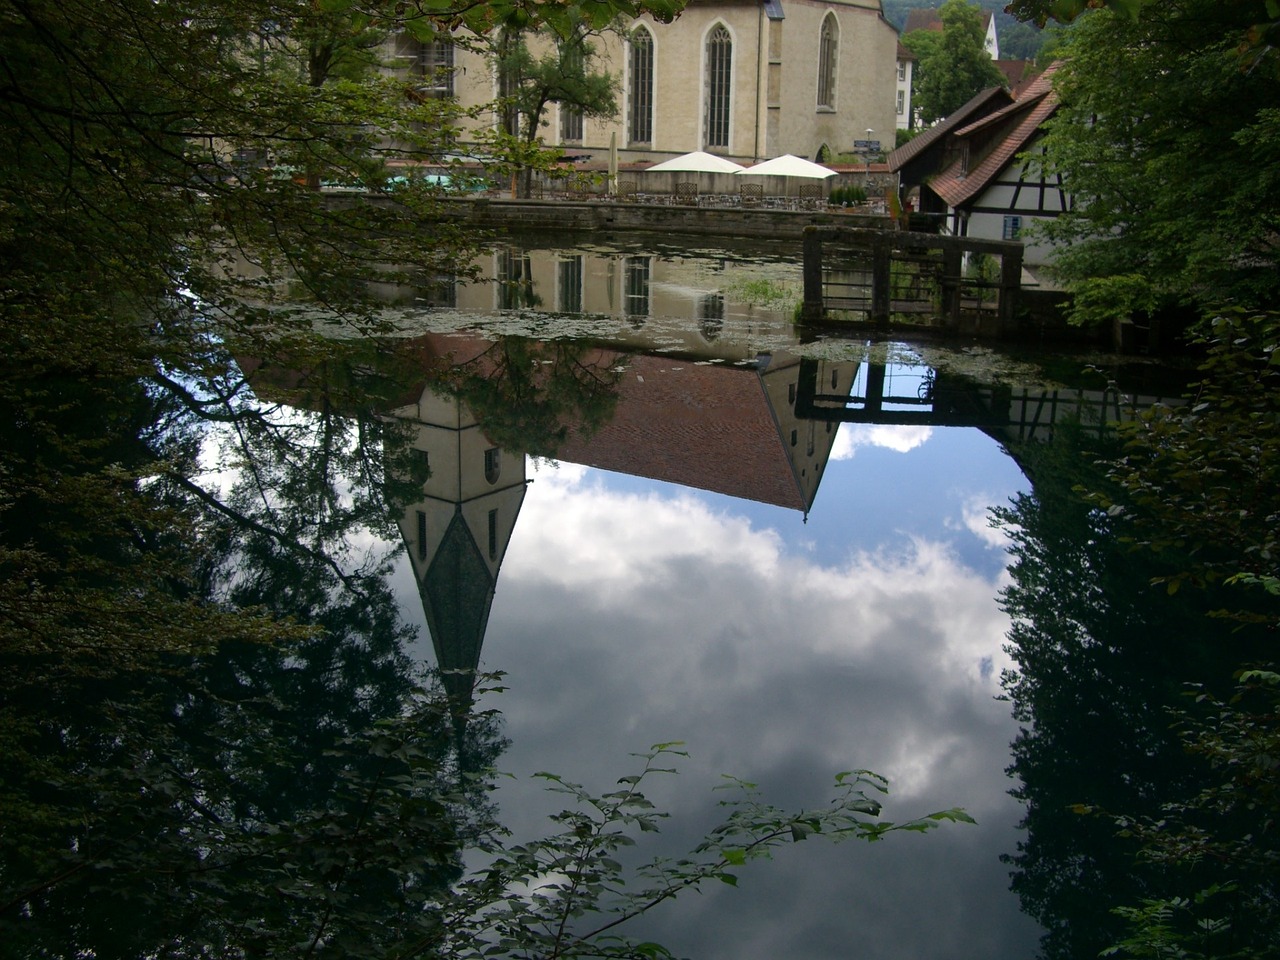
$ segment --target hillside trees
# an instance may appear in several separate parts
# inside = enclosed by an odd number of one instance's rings
[[[903,43],[919,58],[913,78],[912,103],[926,126],[944,118],[983,89],[1004,84],[1004,78],[986,51],[980,9],[964,0],[947,0],[938,11],[943,25],[943,32],[915,31],[903,37]]]

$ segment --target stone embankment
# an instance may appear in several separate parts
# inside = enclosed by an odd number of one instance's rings
[[[446,201],[441,215],[486,229],[583,231],[631,231],[651,233],[767,239],[801,240],[805,226],[818,225],[895,229],[897,223],[885,215],[845,211],[723,207],[596,200],[516,200],[479,197]]]

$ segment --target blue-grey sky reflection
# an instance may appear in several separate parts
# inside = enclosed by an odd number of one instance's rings
[[[512,744],[500,763],[517,777],[498,794],[503,818],[518,838],[540,833],[558,801],[529,776],[548,769],[602,791],[635,766],[629,755],[659,741],[684,740],[691,755],[678,776],[655,781],[649,796],[673,815],[652,853],[679,853],[717,821],[715,786],[726,772],[759,783],[767,799],[784,806],[818,805],[829,799],[831,779],[840,770],[869,767],[891,779],[885,816],[896,821],[950,806],[964,806],[979,825],[949,825],[926,836],[896,834],[881,844],[797,844],[772,863],[749,866],[738,888],[722,887],[662,908],[646,928],[679,954],[700,958],[1020,958],[1032,955],[1038,929],[1020,914],[998,855],[1014,850],[1019,813],[1003,773],[1015,728],[998,685],[1007,620],[995,602],[1005,569],[1001,544],[986,526],[986,506],[1003,503],[1027,483],[995,443],[975,429],[844,425],[807,524],[800,513],[563,463],[530,464],[530,485],[502,567],[484,644],[482,669],[505,671],[509,690],[490,703],[502,711]],[[402,571],[400,591],[408,617],[421,609],[410,575]]]

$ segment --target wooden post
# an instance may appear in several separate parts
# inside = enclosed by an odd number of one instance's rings
[[[870,319],[876,324],[888,324],[890,317],[891,253],[891,246],[886,237],[876,237],[873,248],[871,304]]]
[[[823,250],[822,235],[814,226],[805,227],[803,238],[803,299],[801,309],[801,321],[821,321],[825,315],[823,289]]]
[[[960,244],[949,239],[944,242],[943,251],[943,275],[941,280],[942,294],[942,314],[945,326],[953,329],[959,326],[961,305],[962,251]]]
[[[1016,328],[1020,294],[1023,250],[1019,247],[1005,252],[1001,256],[1001,284],[999,294],[998,317],[998,327],[1001,335],[1012,334]]]

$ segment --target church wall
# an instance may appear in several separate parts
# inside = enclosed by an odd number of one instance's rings
[[[783,45],[784,76],[778,153],[792,153],[813,159],[824,144],[835,154],[852,152],[854,139],[863,139],[869,127],[882,142],[893,143],[897,31],[879,16],[878,5],[874,7],[795,0],[787,5]],[[834,110],[817,106],[819,34],[828,10],[835,15],[839,38]]]
[[[897,32],[881,17],[879,0],[781,0],[785,19],[770,20],[757,0],[693,0],[674,24],[657,24],[644,17],[629,24],[628,31],[643,22],[653,37],[654,75],[654,130],[651,144],[629,144],[627,138],[629,67],[625,38],[610,33],[595,40],[602,66],[619,77],[618,116],[612,120],[584,119],[582,142],[560,144],[559,106],[552,104],[545,110],[542,134],[544,143],[562,145],[568,154],[590,154],[598,160],[606,156],[614,134],[621,161],[654,160],[702,149],[746,163],[790,152],[812,159],[824,143],[835,153],[848,152],[869,126],[882,141],[893,142]],[[732,39],[732,92],[728,147],[707,145],[704,134],[705,87],[707,34],[722,23]],[[491,102],[497,91],[491,63],[482,54],[458,49],[455,53],[455,93],[462,107],[475,107]],[[835,110],[817,110],[818,30],[827,11],[833,11],[840,25]]]

